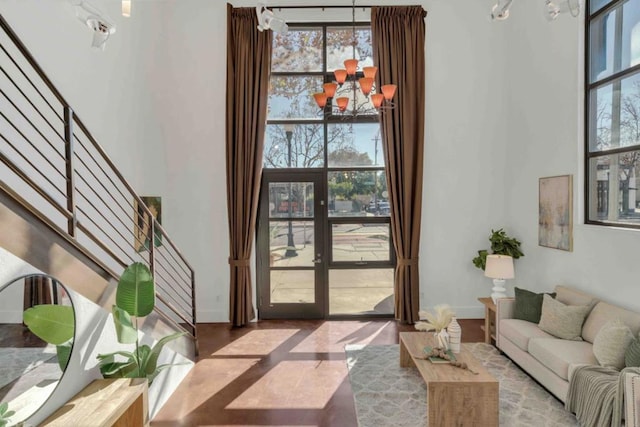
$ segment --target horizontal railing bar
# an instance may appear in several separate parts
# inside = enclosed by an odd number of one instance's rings
[[[181,252],[173,242],[168,236],[167,232],[164,229],[156,220],[155,223],[156,230],[160,230],[160,231],[163,235],[167,237],[167,241],[190,271],[193,272],[193,268],[192,267],[186,259]]]
[[[183,320],[190,326],[193,328],[195,327],[192,322],[192,321],[186,318],[180,313],[169,303],[160,295],[156,294],[156,297],[165,305],[169,308],[179,317]]]
[[[127,197],[120,189],[107,173],[101,166],[97,160],[93,156],[77,135],[74,134],[74,138],[95,164],[102,172],[106,178],[110,181],[113,186],[127,203],[127,205],[131,208],[135,216],[135,206],[128,200],[132,197],[132,193]],[[85,167],[91,174],[101,185],[105,190],[118,205],[122,209],[126,216],[132,219],[124,208],[107,189],[99,178],[93,173],[91,169],[84,161],[79,155],[76,156]],[[145,225],[150,225],[146,218],[143,218]]]
[[[157,256],[159,255],[162,260],[166,262],[173,270],[176,274],[178,276],[183,280],[183,282],[187,287],[189,289],[191,288],[190,284],[187,280],[182,277],[181,276],[181,275],[175,268],[171,262],[165,258],[161,251],[157,250],[156,249],[155,254]],[[165,272],[166,270],[168,274],[169,272],[165,267]],[[175,281],[175,277],[171,276]],[[189,273],[189,277],[190,279],[190,275]]]
[[[117,213],[113,211],[107,203],[100,196],[96,191],[80,173],[76,169],[76,174],[87,186],[92,193],[96,195],[98,200],[100,200],[105,207],[118,219],[119,223],[127,229],[129,229],[131,225],[135,226],[134,221],[130,225],[125,223]],[[87,196],[83,194],[83,198],[98,212],[99,212],[108,223],[111,224],[109,220],[102,215],[100,210],[91,202]],[[139,243],[144,243],[132,232],[131,234],[135,239]],[[80,188],[76,187],[76,191],[80,192]],[[121,236],[125,239],[127,237]],[[136,248],[132,246],[134,249]]]
[[[174,290],[176,295],[186,304],[187,304],[187,307],[190,307],[190,301],[186,300],[179,292],[176,291],[181,290],[185,290],[182,288],[176,288],[172,286],[171,287],[171,282],[159,271],[158,270],[158,264],[156,264],[156,276],[162,278],[167,284],[167,286]],[[175,282],[175,278],[171,278],[174,280]]]
[[[62,117],[49,102],[48,100],[35,85],[13,58],[9,52],[5,49],[4,45],[0,44],[0,49],[2,49],[10,60],[45,102],[58,117],[62,121],[64,121]],[[36,65],[35,70],[56,97],[63,107],[69,105],[61,97],[47,78],[43,78],[43,73],[39,72],[39,66]],[[12,34],[10,34],[15,46],[22,51],[22,47],[21,43],[16,43]],[[0,25],[6,28],[4,25],[4,19],[0,16]],[[26,59],[31,63],[32,58],[29,55]]]
[[[132,245],[129,241],[129,239],[125,236],[115,227],[110,222],[102,213],[98,208],[96,208],[86,195],[81,192],[77,187],[76,190],[81,197],[102,217],[123,240],[127,242],[127,246],[128,244],[132,250],[136,251],[136,247]],[[140,242],[138,238],[132,233],[130,237],[134,237],[136,241]],[[103,233],[107,233],[103,229],[96,224],[96,225]],[[83,213],[88,216],[88,214],[83,209]],[[76,205],[77,208],[80,209],[80,205]]]
[[[167,284],[171,284],[172,288],[174,288],[177,294],[182,295],[186,295],[191,296],[191,289],[177,282],[177,281],[165,267],[162,268],[161,276]],[[183,298],[186,303],[190,304],[189,300]]]
[[[4,181],[0,180],[0,189],[22,206],[28,211],[35,216],[63,239],[68,242],[81,252],[85,256],[94,262],[110,276],[117,281],[120,277],[104,263],[95,256],[76,240],[70,237],[67,231],[62,229],[25,199],[6,185]]]
[[[14,104],[12,100],[8,97],[2,89],[0,89],[0,92],[14,108],[27,122],[47,143],[58,156],[64,161],[64,157],[56,148],[53,144],[23,112],[18,106]],[[56,172],[58,172],[57,167],[52,164],[46,156],[43,156],[52,166]],[[31,144],[34,149],[39,153],[43,154],[41,151]],[[11,122],[14,128],[17,130],[16,126]],[[8,121],[10,120],[7,117],[4,118]]]
[[[94,148],[107,164],[111,170],[116,176],[120,182],[129,192],[150,217],[154,216],[133,188],[115,166],[113,162],[103,149],[93,137],[86,127],[76,114],[74,118],[76,124],[78,125]],[[167,239],[170,243],[170,240],[167,235]],[[78,142],[82,145],[81,141]]]
[[[128,258],[130,262],[125,265],[129,265],[133,262],[135,262],[135,259],[129,255],[126,250],[121,247],[112,237],[110,233],[108,233],[100,227],[86,211],[79,206],[77,206],[77,210],[83,214],[87,220],[95,226],[97,230],[104,234],[114,245],[116,247],[123,253],[125,258]]]
[[[61,206],[49,193],[31,179],[29,175],[8,159],[4,153],[0,151],[1,159],[4,164],[8,167],[43,198],[53,206],[68,219],[72,217],[72,214],[66,210],[66,208]],[[0,137],[8,143],[11,147],[15,149],[4,136],[0,133]],[[30,161],[25,159],[32,167],[36,168]],[[52,182],[51,184],[56,190],[60,191]],[[49,180],[46,176],[45,179]],[[42,173],[38,171],[41,175]],[[62,193],[63,197],[64,193]]]
[[[181,329],[182,331],[186,332],[191,339],[195,341],[196,339],[196,335],[195,327],[188,323],[188,327],[189,325],[193,331],[190,331],[181,324],[172,319],[166,314],[165,314],[163,310],[156,306],[153,311],[163,318],[167,321]]]
[[[176,265],[180,265],[180,270],[182,270],[184,274],[188,275],[189,276],[194,272],[188,268],[190,267],[187,264],[187,268],[190,270],[189,271],[185,270],[185,269],[178,260],[174,257],[169,249],[165,247],[165,251],[164,252],[168,254],[174,262]],[[171,264],[172,264],[167,257],[163,256],[163,259]]]
[[[162,295],[164,295],[164,297],[169,299],[174,303],[173,307],[177,308],[182,313],[186,316],[189,312],[190,310],[182,305],[182,303],[173,296],[168,291],[170,288],[159,286],[157,279],[156,282],[156,288],[163,291]],[[159,277],[156,274],[155,278]]]
[[[97,238],[93,232],[83,225],[81,221],[78,219],[76,226],[91,239],[92,242],[96,244],[112,258],[116,262],[123,268],[125,268],[130,265],[121,260],[119,256],[118,256],[98,238]],[[115,276],[116,280],[119,280],[120,276],[116,274]]]
[[[30,140],[23,134],[21,130],[17,128],[15,124],[6,117],[4,113],[0,110],[0,116],[2,116],[16,131],[36,152],[42,154]],[[48,157],[43,155],[42,157],[53,169],[56,172],[63,178],[67,179],[57,168],[51,161]],[[6,138],[4,139],[8,142]],[[37,170],[39,169],[33,167]]]
[[[4,69],[4,67],[0,67],[0,68],[7,78],[20,93],[23,97],[49,126],[54,132],[61,140],[61,142],[65,143],[64,137],[60,134],[53,124],[49,122],[49,121],[40,110],[22,90],[7,73]]]

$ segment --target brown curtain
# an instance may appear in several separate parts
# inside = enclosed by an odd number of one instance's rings
[[[371,20],[374,62],[379,68],[377,84],[394,82],[398,87],[394,101],[397,107],[381,115],[381,127],[390,205],[393,242],[397,257],[397,265],[395,273],[395,317],[402,322],[413,323],[418,320],[419,302],[419,280],[418,265],[423,175],[425,76],[425,12],[421,6],[372,7]]]
[[[260,32],[257,28],[258,22],[255,8],[234,8],[228,3],[227,8],[227,82],[226,105],[226,147],[227,201],[229,225],[230,254],[229,258],[230,270],[230,322],[235,326],[242,326],[256,317],[252,302],[252,288],[249,261],[254,238],[261,174],[271,53],[271,31]]]
[[[57,298],[56,285],[54,281],[47,277],[41,276],[34,276],[25,278],[24,283],[24,305],[23,309],[25,310],[36,305],[57,303]]]

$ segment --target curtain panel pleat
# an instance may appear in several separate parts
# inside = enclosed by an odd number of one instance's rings
[[[386,166],[386,174],[391,212],[391,222],[393,242],[397,257],[395,276],[395,318],[402,322],[413,323],[419,319],[419,279],[418,262],[420,238],[423,173],[425,92],[425,12],[421,6],[390,6],[386,7],[372,7],[371,22],[374,62],[379,69],[377,87],[383,82],[398,84],[395,100],[396,108],[381,114],[381,130]]]
[[[42,276],[31,276],[24,279],[24,298],[23,309],[25,310],[37,305],[57,303],[57,292],[55,292],[55,283],[50,278]]]
[[[249,260],[254,239],[260,186],[270,67],[272,32],[268,31],[260,32],[257,28],[258,22],[255,8],[235,8],[227,3],[227,80],[226,103],[226,152],[227,198],[230,251],[229,255],[230,275],[230,321],[233,326],[243,326],[255,318]]]

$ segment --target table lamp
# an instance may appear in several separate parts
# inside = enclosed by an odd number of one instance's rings
[[[493,285],[491,297],[495,304],[498,298],[505,298],[506,296],[504,284],[505,284],[505,279],[510,279],[514,278],[514,269],[512,257],[505,255],[499,255],[493,254],[486,257],[485,276],[493,279]]]

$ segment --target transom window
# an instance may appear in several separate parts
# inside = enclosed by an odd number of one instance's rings
[[[587,38],[586,57],[586,188],[587,223],[635,228],[640,228],[640,0],[591,0],[588,4],[586,27]]]

